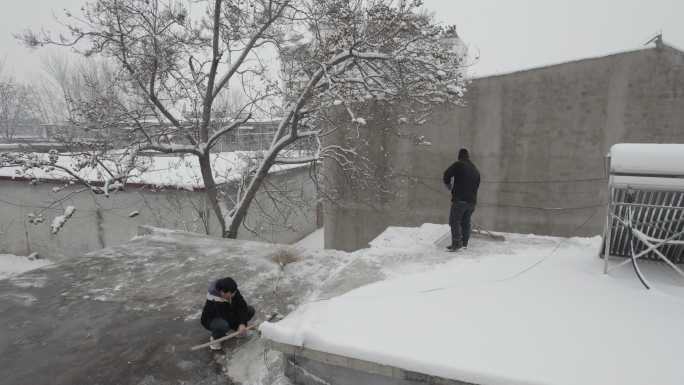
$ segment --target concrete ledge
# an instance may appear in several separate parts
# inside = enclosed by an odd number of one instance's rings
[[[295,384],[306,385],[322,384],[337,385],[357,385],[361,383],[377,385],[391,384],[412,385],[426,384],[443,385],[477,385],[456,380],[439,377],[372,362],[314,350],[272,341],[267,341],[268,348],[284,353],[286,357],[286,374]]]

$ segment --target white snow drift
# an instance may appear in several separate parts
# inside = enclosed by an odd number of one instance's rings
[[[539,384],[558,385],[568,384],[679,385],[684,383],[680,354],[684,341],[680,326],[684,316],[684,285],[672,277],[662,265],[644,263],[660,290],[644,290],[628,268],[607,276],[602,274],[601,261],[597,256],[600,237],[567,239],[509,234],[505,243],[475,241],[469,250],[454,254],[454,259],[427,272],[411,274],[362,287],[335,298],[306,304],[277,324],[265,324],[260,328],[266,338],[283,343],[379,363],[437,376],[485,385]],[[392,250],[386,236],[380,236],[385,241],[371,243]],[[425,242],[421,247],[441,251]]]

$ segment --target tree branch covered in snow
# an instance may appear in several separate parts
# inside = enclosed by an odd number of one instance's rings
[[[328,143],[323,139],[335,130],[368,130],[369,117],[362,114],[358,106],[371,102],[405,106],[397,120],[402,124],[421,125],[435,105],[459,102],[466,87],[462,69],[464,54],[454,27],[438,25],[421,9],[422,1],[362,0],[204,0],[188,4],[155,0],[88,0],[79,16],[66,12],[64,24],[68,33],[56,37],[44,32],[26,32],[19,36],[28,46],[56,45],[71,47],[86,56],[104,58],[108,64],[96,75],[78,77],[82,92],[65,92],[72,122],[99,134],[88,152],[99,161],[115,146],[134,156],[123,171],[135,169],[136,155],[142,151],[192,155],[198,158],[207,197],[226,237],[236,237],[259,190],[263,188],[274,164],[314,163],[329,158],[354,177],[376,179],[377,173],[353,143]],[[245,168],[236,196],[227,197],[216,183],[209,153],[220,138],[257,119],[272,116],[275,110],[280,120],[269,149],[260,156],[258,163]],[[303,141],[318,146],[308,155],[289,150]],[[344,110],[347,118],[326,127],[330,111]],[[237,89],[241,96],[238,103],[227,108],[220,102]],[[125,183],[125,173],[111,172],[107,181]]]
[[[51,233],[56,235],[59,231],[66,223],[72,216],[76,210],[74,206],[67,206],[64,211],[64,214],[58,216],[53,219],[51,226]]]

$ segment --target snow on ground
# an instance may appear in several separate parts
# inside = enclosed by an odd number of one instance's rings
[[[601,238],[561,238],[508,234],[505,242],[473,240],[469,249],[448,255],[452,258],[435,266],[428,258],[445,254],[435,245],[448,226],[425,225],[419,229],[392,228],[371,243],[371,248],[354,253],[363,261],[395,255],[394,263],[379,269],[380,281],[325,300],[309,300],[278,324],[264,324],[261,328],[264,337],[275,341],[483,385],[540,384],[683,384],[684,380],[679,354],[684,338],[680,330],[684,312],[684,284],[663,264],[644,262],[640,266],[659,289],[648,291],[643,288],[627,266],[607,276],[602,274],[602,261],[597,256]],[[401,257],[410,254],[427,257],[422,263]]]
[[[426,242],[426,246],[421,249],[416,248],[412,249],[385,247],[374,247],[350,253],[334,250],[322,250],[322,231],[320,230],[301,243],[312,247],[304,247],[293,245],[301,257],[298,261],[288,264],[281,270],[279,278],[275,279],[264,274],[259,274],[255,279],[267,279],[274,282],[263,298],[275,297],[280,309],[285,308],[287,313],[306,303],[339,295],[364,285],[404,274],[405,271],[415,272],[424,271],[453,259],[455,255]],[[265,351],[263,340],[258,340],[241,346],[227,358],[228,373],[235,382],[246,385],[275,385],[290,384],[283,376],[283,361],[276,352]],[[256,292],[252,283],[246,282],[244,293],[250,294]],[[441,227],[433,237],[437,240],[445,231]],[[431,225],[424,225],[420,231],[426,232]],[[481,239],[475,239],[474,243],[485,242]],[[385,238],[394,236],[386,232]],[[321,243],[314,242],[317,237]],[[390,228],[395,231],[402,228]]]
[[[124,305],[128,312],[162,312],[183,321],[164,341],[180,349],[209,338],[198,322],[207,281],[223,275],[235,276],[246,299],[259,310],[259,319],[273,310],[289,315],[285,320],[262,328],[264,337],[326,351],[482,384],[601,384],[684,383],[678,362],[679,322],[684,314],[684,288],[681,281],[663,265],[644,261],[641,268],[659,290],[645,291],[628,266],[606,276],[602,275],[602,261],[596,257],[599,238],[561,238],[507,234],[505,243],[477,236],[466,251],[446,253],[442,245],[448,226],[427,224],[415,229],[392,227],[374,240],[369,248],[350,253],[332,250],[295,248],[297,258],[283,266],[272,261],[282,246],[251,242],[214,239],[180,232],[157,229],[128,243],[56,265],[64,279],[58,286],[44,271],[31,272],[2,282],[17,289],[0,294],[0,298],[29,309],[38,301],[73,301],[95,307]],[[282,356],[267,349],[263,339],[251,338],[233,343],[224,363],[232,382],[248,385],[289,385],[283,374]],[[36,295],[54,290],[61,294],[58,299]],[[138,323],[135,333],[150,333]],[[160,353],[153,360],[172,359]]]
[[[443,246],[444,248],[451,243],[449,228],[442,225],[426,223],[417,228],[399,227],[389,227],[382,233],[369,243],[372,248],[409,249],[419,252],[429,250],[435,246]]]
[[[0,279],[5,279],[19,274],[45,266],[50,264],[50,261],[43,259],[30,259],[24,256],[19,256],[8,254],[0,254]]]
[[[300,249],[312,251],[324,249],[324,230],[325,229],[321,228],[316,230],[299,241],[293,245],[295,249]]]
[[[209,281],[224,276],[235,277],[246,300],[257,309],[256,323],[275,310],[285,315],[309,301],[338,295],[367,284],[390,278],[406,268],[412,272],[425,270],[436,264],[448,262],[455,256],[432,247],[423,252],[386,248],[371,248],[352,253],[333,250],[308,250],[257,242],[219,239],[172,230],[145,228],[141,235],[128,242],[54,264],[49,270],[41,269],[0,281],[0,307],[1,323],[8,326],[5,341],[28,341],[17,348],[0,346],[0,361],[12,363],[0,367],[3,384],[22,384],[27,382],[6,380],[2,367],[9,367],[15,378],[32,378],[37,385],[51,383],[49,373],[67,373],[73,383],[88,383],[76,380],[89,378],[94,371],[101,376],[121,374],[120,383],[160,384],[172,376],[179,375],[177,382],[204,375],[214,368],[201,363],[209,352],[189,352],[190,346],[208,341],[209,333],[200,326],[199,319]],[[225,367],[232,382],[247,385],[289,385],[283,373],[283,360],[280,354],[268,350],[263,340],[255,337],[227,343]],[[295,258],[285,264],[275,262],[283,250],[289,250]],[[53,325],[48,328],[26,328],[20,325],[30,317],[34,325]],[[48,314],[41,313],[36,306],[59,310]],[[40,362],[44,370],[36,371],[32,360]],[[53,341],[47,347],[39,346],[45,340]],[[140,381],[141,372],[152,379]],[[64,360],[52,360],[57,356],[64,356]],[[206,383],[198,380],[183,383]]]

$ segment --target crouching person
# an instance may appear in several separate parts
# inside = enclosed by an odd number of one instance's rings
[[[204,305],[201,317],[201,324],[211,332],[210,342],[218,339],[233,331],[237,331],[242,335],[246,334],[248,321],[254,317],[255,310],[252,306],[248,306],[237,287],[237,283],[231,277],[227,277],[215,281],[211,284],[208,290],[206,301]],[[221,350],[221,342],[215,342],[210,345],[211,350]]]

